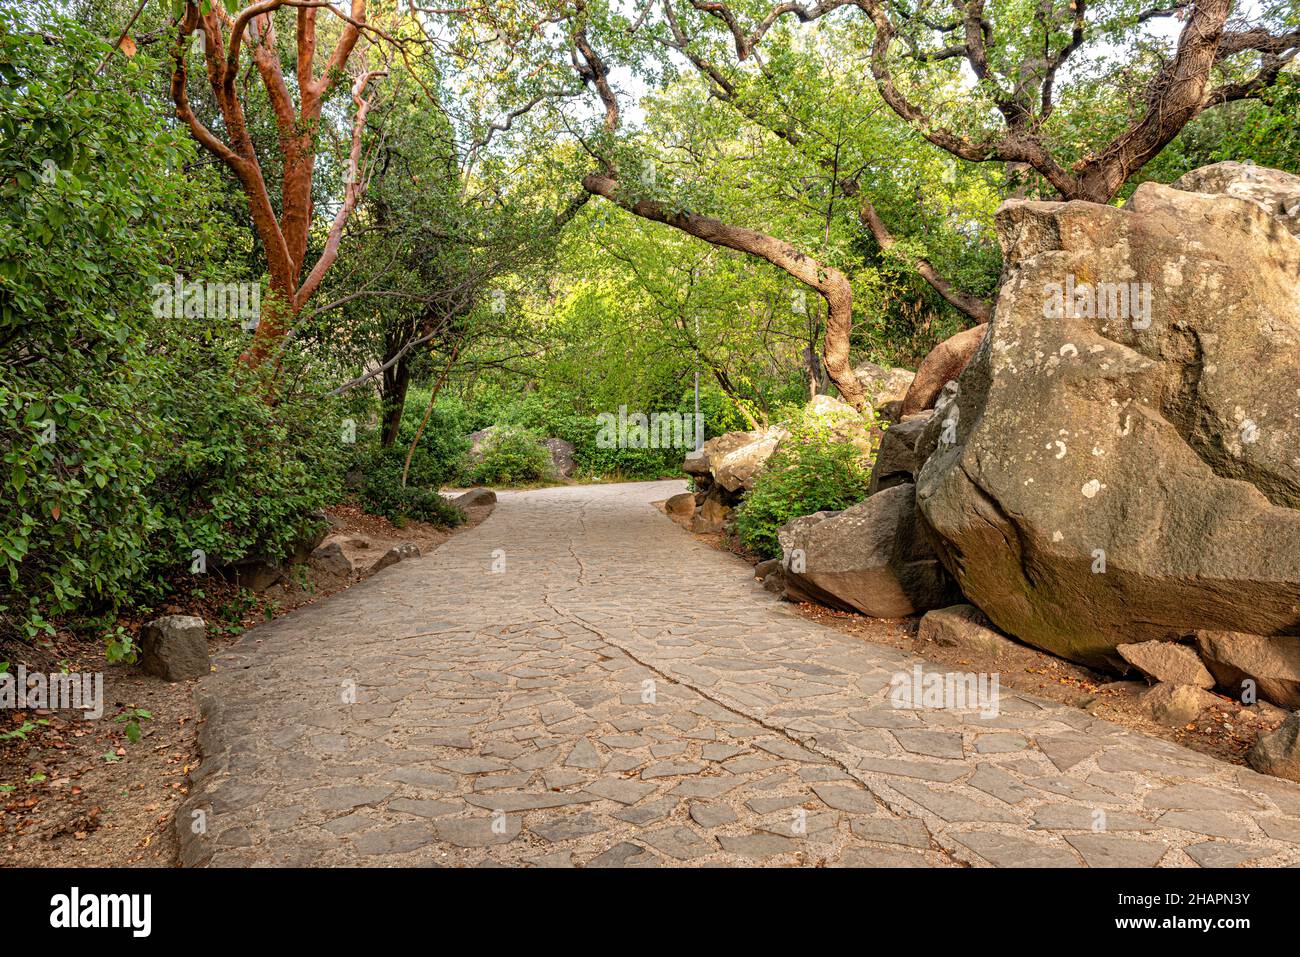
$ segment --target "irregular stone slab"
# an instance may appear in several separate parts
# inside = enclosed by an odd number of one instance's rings
[[[475,774],[509,770],[510,765],[501,761],[475,756],[467,756],[459,758],[448,759],[435,762],[436,766],[440,768],[462,774]]]
[[[589,739],[583,738],[570,752],[565,761],[566,766],[575,768],[592,769],[600,769],[601,761],[599,753]]]
[[[880,809],[879,803],[868,789],[862,786],[827,784],[812,784],[812,790],[822,802],[832,809],[852,813],[874,814]]]
[[[313,798],[316,805],[324,810],[350,810],[356,807],[379,803],[394,793],[393,787],[347,785],[321,789],[314,794]]]
[[[943,790],[916,782],[899,781],[890,783],[892,787],[943,820],[949,822],[995,822],[1018,823],[1022,818],[1007,809],[984,804],[956,791]]]
[[[846,867],[877,868],[922,868],[931,866],[925,855],[891,849],[887,849],[863,847],[864,848],[849,848],[844,851],[837,866]]]
[[[1081,866],[1078,858],[1065,847],[1040,843],[996,832],[949,832],[951,837],[997,867],[1034,868],[1072,868]]]
[[[436,839],[435,831],[430,825],[420,822],[406,822],[389,827],[364,833],[353,842],[353,847],[361,856],[377,856],[407,853],[417,850],[429,844]]]
[[[1082,856],[1089,867],[1155,867],[1169,848],[1163,843],[1144,841],[1101,834],[1072,835],[1065,838]]]
[[[667,797],[643,804],[628,807],[616,812],[612,816],[618,819],[642,826],[659,821],[669,816],[675,809],[679,802],[676,798]]]
[[[432,789],[441,792],[449,792],[455,790],[457,786],[456,780],[452,775],[415,768],[400,768],[388,775],[389,780],[410,785],[414,787]]]
[[[1214,837],[1233,839],[1248,839],[1252,834],[1244,821],[1224,812],[1207,810],[1179,811],[1174,810],[1164,813],[1157,821],[1162,827],[1182,829]]]
[[[756,832],[742,835],[719,835],[718,840],[723,849],[728,853],[747,858],[764,859],[798,850],[799,846],[797,841],[768,833]]]
[[[1024,750],[1030,743],[1020,734],[1009,733],[981,734],[975,741],[975,751],[980,754],[991,754],[1012,753]]]
[[[680,860],[692,860],[712,853],[717,849],[715,845],[701,837],[689,828],[682,826],[673,826],[646,832],[640,837],[649,844],[668,856]]]
[[[597,780],[583,789],[593,795],[629,805],[636,803],[656,790],[657,784],[624,779],[606,779]]]
[[[1258,801],[1244,793],[1219,787],[1215,788],[1197,784],[1185,783],[1155,790],[1144,796],[1145,807],[1196,810],[1260,810],[1261,806]]]
[[[602,868],[649,867],[658,866],[658,860],[652,853],[638,845],[628,842],[622,842],[605,851],[587,863],[585,867]]]
[[[1218,867],[1227,868],[1236,867],[1248,861],[1263,859],[1273,856],[1276,852],[1271,849],[1255,846],[1214,841],[1208,841],[1186,847],[1183,850],[1200,866],[1214,868]]]
[[[416,800],[403,798],[390,801],[387,806],[389,810],[407,813],[422,817],[431,818],[443,816],[455,813],[464,809],[462,804],[444,801]]]
[[[432,826],[439,840],[461,847],[481,847],[508,843],[518,837],[521,830],[521,820],[517,814],[484,816],[438,820]]]
[[[600,822],[591,812],[583,811],[582,812],[554,817],[529,825],[529,831],[536,834],[553,843],[557,843],[603,832],[607,829],[607,825]]]
[[[488,810],[510,812],[550,808],[594,801],[597,797],[591,794],[546,792],[540,793],[514,792],[500,792],[491,794],[474,794],[465,796],[464,800],[468,803]]]
[[[1156,825],[1150,821],[1133,814],[1111,809],[1077,805],[1047,804],[1035,809],[1031,829],[1042,830],[1136,831],[1141,832],[1156,830]]]
[[[690,816],[700,826],[712,828],[732,823],[737,820],[736,812],[730,807],[726,805],[695,802],[690,805]]]
[[[892,735],[906,751],[931,757],[961,759],[964,755],[962,737],[960,733],[913,730],[893,730]]]
[[[910,761],[869,757],[860,758],[857,765],[860,770],[945,783],[955,781],[968,773],[969,769],[965,764],[939,764],[934,762]]]
[[[783,809],[797,807],[808,800],[808,795],[778,795],[770,797],[757,797],[746,802],[746,806],[756,814],[766,814]]]
[[[1295,844],[1300,842],[1300,821],[1293,818],[1256,816],[1255,821],[1269,838]]]
[[[776,756],[792,760],[817,764],[824,764],[829,763],[828,759],[821,755],[782,738],[766,738],[752,742],[755,746]]]
[[[683,780],[676,785],[669,793],[685,798],[697,798],[714,799],[742,784],[745,780],[738,775],[726,774],[719,774]]]
[[[649,780],[657,778],[697,774],[704,770],[706,766],[698,762],[685,762],[661,761],[647,767],[641,774],[642,780]]]
[[[1090,736],[1061,734],[1063,735],[1037,735],[1034,740],[1037,746],[1061,772],[1065,772],[1100,752],[1106,743]]]
[[[1214,679],[1194,650],[1186,646],[1169,642],[1150,641],[1120,645],[1115,649],[1123,659],[1143,673],[1159,682],[1166,682],[1172,685],[1188,685],[1207,690],[1214,687]]]
[[[910,818],[856,817],[850,821],[850,828],[853,834],[861,839],[883,843],[896,844],[925,849],[930,848],[930,834],[924,823],[919,820]]]
[[[1037,797],[1037,792],[1020,778],[996,766],[982,763],[967,784],[1008,804],[1015,805],[1028,798]]]

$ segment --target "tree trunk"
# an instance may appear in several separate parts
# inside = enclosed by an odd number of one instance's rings
[[[409,354],[403,356],[392,366],[385,370],[382,377],[382,402],[383,416],[381,438],[381,445],[385,448],[391,447],[398,437],[410,381]],[[396,350],[392,350],[385,358],[386,362]]]

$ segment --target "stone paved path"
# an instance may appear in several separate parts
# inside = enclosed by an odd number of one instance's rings
[[[864,643],[805,620],[757,587],[743,562],[694,541],[649,504],[680,491],[680,483],[642,483],[503,494],[493,517],[421,559],[402,562],[339,595],[249,632],[200,686],[203,761],[177,823],[185,864],[656,866],[741,865],[1010,866],[1295,864],[1300,861],[1300,788],[1115,726],[1080,711],[1004,690],[996,718],[970,711],[897,709],[890,703],[890,679],[922,662],[893,649]]]

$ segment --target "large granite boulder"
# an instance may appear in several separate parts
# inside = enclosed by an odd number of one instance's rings
[[[575,448],[572,442],[554,437],[543,439],[543,444],[546,448],[549,455],[552,469],[558,477],[567,478],[572,477],[576,469]]]
[[[923,462],[917,455],[918,442],[933,414],[932,410],[905,417],[889,426],[883,434],[874,462],[870,478],[869,494],[873,495],[884,489],[903,484],[912,484]]]
[[[865,361],[854,367],[853,372],[862,387],[871,406],[884,419],[892,421],[897,419],[904,399],[912,385],[916,373],[903,368],[882,366],[873,362]]]
[[[1233,161],[1225,161],[1191,171],[1171,184],[1177,189],[1210,194],[1223,194],[1252,202],[1280,221],[1294,235],[1300,235],[1300,176],[1265,167]]]
[[[818,395],[813,398],[805,408],[805,419],[807,423],[814,423],[824,429],[829,440],[833,442],[853,444],[865,459],[869,459],[874,455],[883,434],[870,417],[859,412],[843,401],[827,395]]]
[[[703,443],[698,453],[703,456],[709,474],[714,475],[723,458],[732,452],[754,441],[758,436],[759,432],[736,431],[725,433],[708,440]]]
[[[789,433],[779,426],[744,434],[750,436],[749,441],[736,446],[720,456],[709,455],[709,459],[715,481],[729,492],[735,492],[752,489],[755,478]]]
[[[1033,645],[1086,664],[1123,664],[1114,648],[1121,643],[1179,639],[1199,628],[1233,630],[1268,636],[1300,632],[1300,288],[1300,243],[1278,219],[1251,201],[1145,183],[1123,209],[1087,203],[1007,202],[995,217],[1007,265],[990,330],[950,395],[941,398],[919,444],[925,460],[917,479],[918,507],[936,537],[939,553],[967,596],[1003,630]]]
[[[786,597],[794,601],[811,601],[846,610],[856,610],[873,617],[894,618],[929,609],[948,606],[960,601],[960,594],[932,550],[916,520],[914,485],[892,487],[840,512],[822,512],[793,520],[778,531],[786,578]]]

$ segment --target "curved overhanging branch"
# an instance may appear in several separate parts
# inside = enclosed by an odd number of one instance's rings
[[[610,175],[592,173],[583,178],[583,188],[642,218],[665,224],[710,243],[756,256],[783,270],[794,278],[814,289],[828,304],[828,315],[825,342],[825,366],[830,377],[847,403],[860,410],[867,405],[866,395],[851,368],[849,342],[852,325],[852,288],[846,276],[838,270],[819,262],[788,243],[752,229],[728,224],[714,218],[673,209],[658,201],[646,199],[633,200],[625,195],[618,181]]]
[[[944,300],[977,323],[988,323],[992,313],[992,306],[990,302],[958,289],[940,274],[927,259],[920,257],[910,257],[909,262],[919,275],[926,280]],[[888,229],[871,203],[863,198],[859,212],[860,220],[869,230],[882,250],[889,250],[896,246],[897,241]]]

